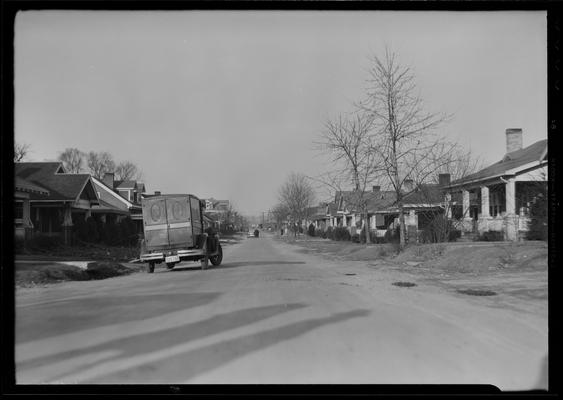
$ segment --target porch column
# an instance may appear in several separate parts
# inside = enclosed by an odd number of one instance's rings
[[[72,225],[73,225],[72,220],[71,208],[70,204],[66,203],[65,205],[64,203],[63,213],[64,213],[62,226],[63,228],[64,244],[66,245],[71,245]]]
[[[416,214],[415,210],[411,210],[409,211],[409,215],[408,224],[406,225],[416,226]]]
[[[505,185],[505,201],[506,213],[507,215],[511,215],[515,214],[515,181],[514,179],[510,179]]]
[[[467,190],[462,190],[462,214],[464,219],[466,219],[470,218],[469,212],[470,200],[469,191]]]
[[[354,214],[352,214],[351,224],[351,228],[355,229],[356,227],[356,215]]]
[[[505,214],[506,230],[505,234],[507,240],[517,240],[518,232],[518,216],[515,212],[515,179],[509,179],[505,185],[505,198],[506,216]]]
[[[33,230],[33,224],[30,217],[30,202],[28,198],[24,199],[23,200],[23,217],[24,233],[24,237],[26,240],[30,238],[32,234]]]
[[[490,210],[489,195],[489,188],[486,186],[482,186],[481,189],[481,217],[489,217],[490,215],[489,208]]]
[[[85,216],[85,220],[86,220],[91,217],[91,209],[87,209],[89,210],[86,210]]]
[[[448,219],[451,219],[452,217],[452,196],[450,192],[447,192],[445,196],[446,215]]]

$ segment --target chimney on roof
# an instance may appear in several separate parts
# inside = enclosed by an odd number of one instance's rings
[[[161,192],[160,191],[156,191],[155,190],[154,195],[159,196],[157,195],[161,195]]]
[[[506,130],[506,153],[510,153],[522,149],[522,128],[510,128]]]
[[[113,189],[114,187],[114,173],[105,173],[102,180],[104,184]]]
[[[448,186],[450,183],[450,175],[449,173],[445,173],[443,174],[439,174],[439,185],[442,186]]]
[[[412,179],[405,179],[403,185],[405,191],[408,192],[412,191],[414,188],[414,183]]]
[[[373,192],[375,193],[379,192],[381,187],[379,186],[373,186],[372,189]]]

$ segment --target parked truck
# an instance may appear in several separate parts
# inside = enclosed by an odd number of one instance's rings
[[[141,241],[140,261],[148,263],[148,272],[153,274],[156,264],[165,263],[168,269],[172,269],[178,263],[184,261],[200,261],[202,269],[206,269],[210,263],[216,266],[221,264],[223,255],[218,235],[210,229],[205,229],[203,211],[205,204],[196,196],[189,194],[166,194],[162,195],[148,195],[141,199],[143,222],[144,237]]]

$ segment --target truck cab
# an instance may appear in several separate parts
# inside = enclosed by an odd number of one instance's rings
[[[207,269],[209,260],[214,265],[220,265],[222,258],[222,250],[217,233],[205,230],[203,211],[205,204],[196,196],[189,194],[161,194],[157,195],[145,195],[141,200],[142,209],[144,238],[141,243],[140,260],[148,263],[148,273],[154,272],[155,264],[165,263],[170,270],[178,263],[184,261],[200,261],[202,269]]]

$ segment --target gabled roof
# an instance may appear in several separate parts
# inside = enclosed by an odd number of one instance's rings
[[[98,199],[89,175],[85,174],[69,174],[65,173],[61,163],[55,162],[22,162],[20,163],[15,163],[15,177],[23,179],[28,182],[42,187],[48,190],[49,195],[35,193],[31,193],[30,200],[71,201],[76,201],[83,194],[91,200],[97,201]]]
[[[100,196],[100,200],[107,205],[109,204],[112,207],[122,210],[124,209],[127,210],[133,207],[137,206],[133,203],[117,193],[102,181],[92,176],[92,181],[94,185]]]
[[[353,205],[358,203],[361,200],[365,201],[369,211],[375,211],[384,207],[386,207],[396,201],[396,196],[394,191],[368,191],[364,192],[352,191],[338,191],[335,196],[335,202],[338,207],[340,207],[340,199],[344,200],[342,206],[349,211],[359,211],[354,209],[353,210]]]
[[[31,193],[35,193],[45,195],[49,195],[49,191],[45,189],[38,185],[36,185],[25,180],[19,177],[15,177],[15,188],[17,191]]]
[[[475,173],[455,181],[450,184],[450,186],[459,186],[469,182],[483,180],[504,175],[509,171],[526,165],[535,162],[540,163],[546,159],[547,155],[547,139],[544,139],[533,144],[527,147],[507,154],[499,161]]]
[[[410,204],[414,205],[423,204],[433,204],[440,203],[444,202],[445,198],[444,199],[445,193],[443,187],[437,184],[423,184],[419,185],[415,191],[410,193],[403,198],[403,204]]]
[[[126,181],[120,180],[116,180],[118,181],[114,181],[114,188],[117,189],[123,189],[121,190],[130,189],[135,189],[137,184],[137,182],[133,180],[124,180]]]

